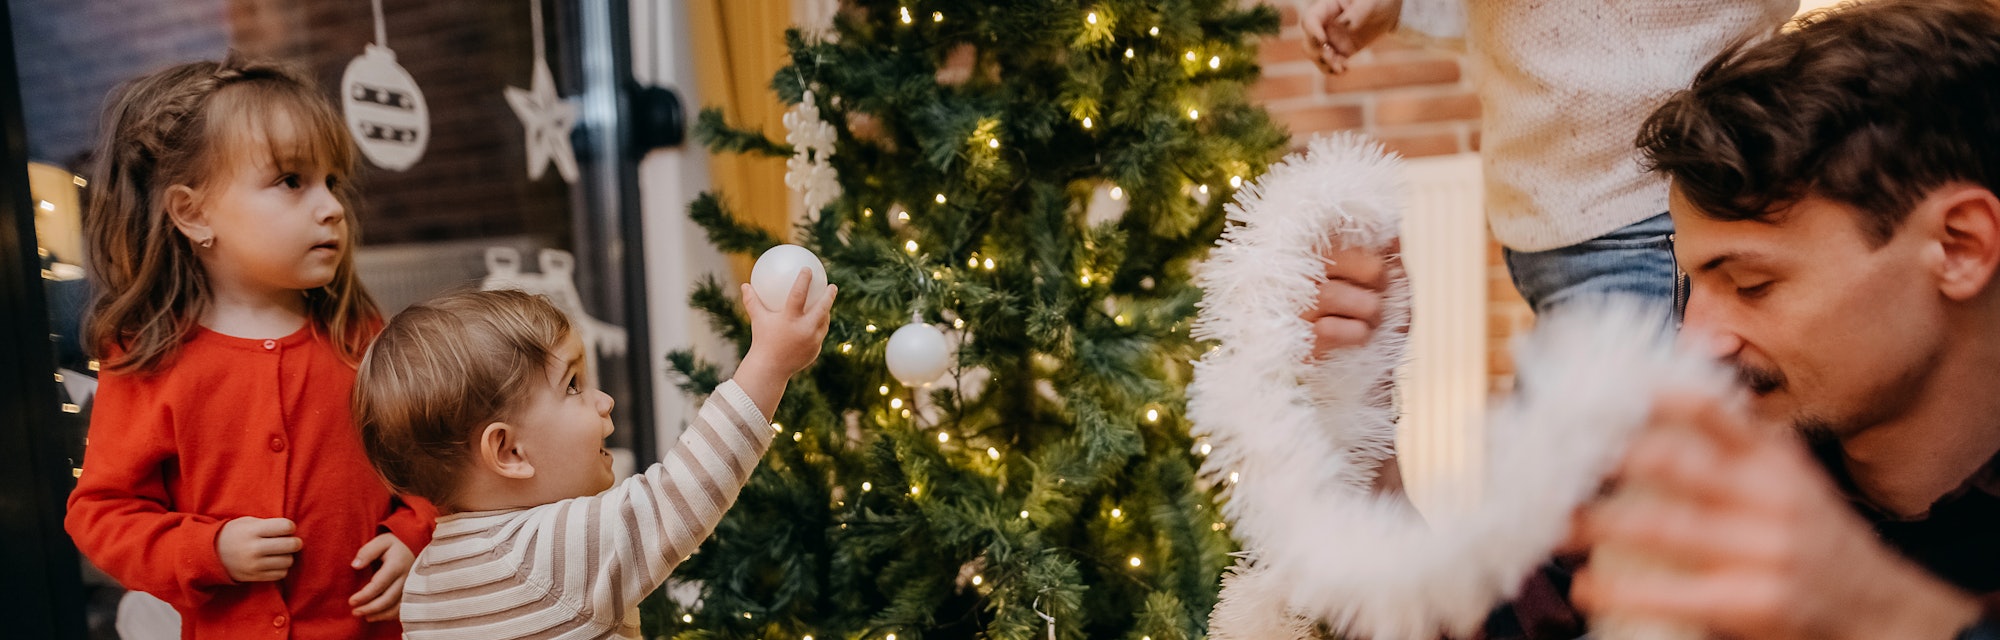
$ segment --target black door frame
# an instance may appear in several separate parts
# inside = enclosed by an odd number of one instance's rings
[[[54,376],[55,361],[39,258],[27,170],[27,146],[11,19],[6,4],[0,4],[0,93],[0,231],[0,346],[0,449],[0,595],[0,615],[11,637],[77,639],[85,637],[83,590],[78,552],[62,528],[62,514],[73,476],[56,429],[59,398]]]

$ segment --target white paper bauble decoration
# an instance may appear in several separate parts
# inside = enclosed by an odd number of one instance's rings
[[[430,124],[425,99],[411,76],[396,63],[394,51],[371,43],[362,55],[355,58],[346,68],[341,82],[342,104],[347,123],[363,155],[373,164],[386,169],[401,171],[409,168],[422,158],[428,143]]]
[[[906,386],[919,387],[934,381],[946,372],[951,364],[950,348],[944,334],[933,326],[922,323],[911,323],[899,328],[890,338],[886,346],[885,355],[886,363],[892,375]]]
[[[797,245],[786,244],[773,247],[760,256],[753,268],[750,284],[767,308],[775,310],[781,309],[789,295],[801,269],[809,269],[812,273],[807,302],[808,309],[825,294],[827,279],[823,263],[810,250]]]

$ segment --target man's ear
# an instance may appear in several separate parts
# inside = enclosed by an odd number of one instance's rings
[[[1941,294],[1955,301],[1968,301],[1986,290],[2000,264],[2000,198],[1985,187],[1959,182],[1940,187],[1918,205],[1918,214],[1935,219],[1941,258],[1934,267]]]
[[[194,188],[186,185],[175,185],[168,188],[163,195],[165,210],[172,222],[191,243],[199,245],[215,236],[202,204],[202,197]]]
[[[475,448],[478,464],[506,478],[522,480],[534,478],[535,470],[522,448],[517,427],[504,422],[492,422],[482,429],[475,442]]]

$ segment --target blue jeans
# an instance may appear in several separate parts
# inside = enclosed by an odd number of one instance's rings
[[[1538,316],[1567,304],[1615,294],[1637,297],[1665,306],[1676,303],[1676,268],[1672,250],[1672,220],[1663,213],[1575,245],[1540,252],[1520,252],[1504,248],[1503,255],[1513,283]]]

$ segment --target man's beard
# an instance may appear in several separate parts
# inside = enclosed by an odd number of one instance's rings
[[[1781,372],[1775,369],[1769,369],[1752,365],[1738,361],[1733,363],[1736,370],[1738,379],[1742,384],[1756,395],[1761,396],[1767,395],[1783,388],[1787,383],[1786,376]]]

